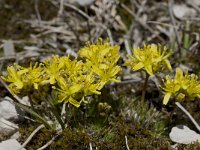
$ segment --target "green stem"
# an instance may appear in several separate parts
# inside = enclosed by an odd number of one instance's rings
[[[147,87],[147,83],[148,83],[149,76],[147,72],[145,72],[146,74],[145,81],[143,86],[142,93],[141,101],[144,102],[145,98],[146,91]]]

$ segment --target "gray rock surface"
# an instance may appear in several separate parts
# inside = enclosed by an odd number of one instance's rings
[[[19,150],[17,149],[21,148],[21,144],[15,139],[8,139],[10,140],[2,141],[0,144],[0,150]],[[24,148],[21,150],[26,150]]]
[[[3,119],[15,121],[19,119],[17,111],[15,107],[11,102],[7,100],[4,100],[0,102],[0,119],[3,118]]]
[[[0,118],[0,132],[1,136],[10,136],[14,134],[14,133],[18,131],[18,125],[15,124],[3,118]]]
[[[173,9],[172,7],[174,15],[179,19],[183,19],[188,17],[192,17],[196,16],[197,12],[196,13],[195,9],[191,8],[184,4],[177,4],[173,5]]]
[[[194,131],[188,128],[187,126],[183,125],[178,125],[180,126],[173,127],[169,135],[170,139],[174,142],[184,144],[189,144],[198,140],[200,143],[200,134],[198,134]]]
[[[68,2],[72,3],[76,3],[80,5],[81,6],[85,6],[90,5],[96,0],[68,0]]]

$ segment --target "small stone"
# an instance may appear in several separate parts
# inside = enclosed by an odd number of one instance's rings
[[[17,110],[15,106],[12,102],[13,100],[11,98],[7,97],[5,97],[3,101],[0,102],[0,119],[3,118],[7,120],[14,121],[14,122],[16,121],[20,121],[18,120],[23,119],[24,113],[22,110],[18,109]]]
[[[6,100],[5,100],[1,102],[0,103],[0,118],[3,118],[9,120],[16,120],[18,119],[18,115],[14,105],[10,102]]]
[[[198,134],[194,131],[188,128],[187,126],[183,125],[178,125],[180,126],[173,127],[169,135],[170,139],[174,142],[182,144],[189,144],[193,142],[198,141],[200,142],[200,134]]]
[[[13,41],[11,40],[5,40],[3,45],[4,55],[6,57],[10,56],[14,56],[15,55],[15,51]]]
[[[176,18],[177,17],[179,19],[184,19],[186,17],[192,17],[196,16],[197,12],[196,13],[195,9],[191,8],[184,4],[174,4],[172,10],[173,8],[173,12]]]
[[[87,6],[92,4],[95,0],[67,0],[71,3],[76,3],[81,6]]]
[[[15,139],[8,139],[10,140],[2,141],[0,144],[0,150],[17,150],[21,148],[21,144]],[[25,148],[24,148],[20,150],[25,150]]]
[[[19,131],[17,131],[17,132],[13,134],[10,138],[11,139],[16,139],[16,140],[20,138],[21,135]]]
[[[21,100],[22,104],[23,104],[27,106],[31,106],[28,96],[24,96],[23,98],[22,96],[22,102]]]

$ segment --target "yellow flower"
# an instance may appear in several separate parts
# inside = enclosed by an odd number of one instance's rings
[[[178,83],[173,79],[172,79],[168,76],[166,76],[166,81],[164,82],[165,88],[162,89],[165,91],[164,101],[163,99],[163,104],[165,104],[165,106],[168,102],[172,94],[174,94],[180,90],[180,88],[181,88],[179,83]]]
[[[89,72],[87,68],[82,61],[78,61],[75,59],[72,61],[68,61],[65,66],[66,66],[65,74],[64,75],[57,78],[57,88],[53,87],[58,91],[58,102],[60,103],[64,101],[66,101],[77,107],[79,107],[81,103],[82,102],[87,103],[87,102],[84,97],[89,95],[96,94],[102,94],[98,91],[103,87],[100,88],[100,86],[99,81],[98,81],[95,76],[97,76],[91,72]]]
[[[59,78],[58,79],[58,84],[59,88],[54,88],[58,90],[58,99],[59,97],[58,102],[60,103],[64,101],[67,101],[77,107],[81,106],[80,105],[80,102],[79,102],[74,98],[76,95],[82,88],[80,84],[72,83],[71,84],[67,83],[65,79],[61,77]]]
[[[110,46],[112,45],[108,42],[103,43],[102,39],[100,39],[94,44],[89,44],[85,47],[80,50],[79,54],[81,57],[86,59],[86,65],[89,69],[89,70],[95,74],[100,78],[102,86],[103,86],[111,81],[118,82],[119,82],[116,78],[117,73],[119,73],[121,69],[118,65],[117,67],[117,61],[118,61],[120,57],[119,52],[119,46],[115,45],[116,46]]]
[[[48,82],[51,84],[55,84],[57,80],[61,74],[61,70],[64,69],[65,65],[69,60],[70,62],[69,57],[60,57],[56,55],[54,55],[53,54],[52,59],[49,59],[44,62],[45,64],[45,70],[46,74],[50,77],[49,78]]]
[[[29,94],[32,90],[37,89],[42,85],[47,84],[51,84],[53,89],[52,92],[55,92],[58,97],[57,101],[60,103],[64,102],[68,102],[77,107],[79,107],[82,102],[87,103],[87,100],[85,100],[85,97],[93,94],[101,94],[100,90],[102,89],[104,85],[112,81],[118,82],[117,78],[117,73],[121,70],[119,66],[117,66],[117,62],[119,58],[119,46],[111,46],[109,42],[103,43],[101,39],[96,43],[89,45],[80,50],[80,56],[86,59],[85,62],[75,59],[71,60],[68,56],[59,57],[54,55],[51,59],[46,60],[42,65],[37,63],[34,65],[31,64],[29,68],[24,68],[20,66],[14,66],[8,67],[8,77],[2,77],[5,81],[10,82],[10,87],[15,91],[21,92],[21,94]]]
[[[31,87],[30,88],[30,91],[32,86],[36,89],[38,89],[39,84],[41,84],[44,79],[45,79],[43,75],[44,73],[44,69],[42,64],[35,63],[34,67],[31,62],[29,69],[28,67],[27,69],[26,67],[27,71],[22,78],[23,78],[23,81],[27,88]]]
[[[28,91],[32,90],[32,86],[34,89],[38,89],[38,85],[43,81],[43,69],[42,64],[39,64],[39,66],[37,62],[34,66],[31,63],[29,68],[25,68],[21,66],[17,65],[11,66],[7,68],[7,73],[8,73],[7,77],[2,77],[6,82],[10,82],[9,86],[14,93],[18,93],[23,90],[23,93],[30,92]]]
[[[9,86],[13,92],[14,91],[16,93],[24,87],[24,84],[22,80],[22,75],[26,73],[29,70],[25,69],[20,70],[22,67],[18,65],[13,65],[15,66],[8,66],[7,69],[7,75],[6,77],[2,76],[2,79],[5,80],[5,81],[10,83]]]
[[[166,68],[170,70],[172,69],[171,66],[171,65],[167,58],[171,55],[171,51],[167,53],[167,49],[165,46],[162,51],[162,49],[160,45],[150,44],[152,45],[144,45],[144,47],[142,48],[133,49],[133,55],[132,57],[131,55],[129,60],[125,62],[125,66],[130,66],[133,70],[137,71],[143,69],[150,75],[152,75]]]
[[[193,74],[189,75],[187,71],[185,75],[183,75],[183,71],[179,68],[176,69],[176,74],[174,78],[175,79],[172,79],[168,76],[166,76],[166,81],[164,82],[164,86],[166,86],[161,88],[165,91],[164,101],[163,99],[163,104],[167,104],[169,100],[172,95],[176,95],[175,99],[176,98],[178,100],[182,100],[186,98],[186,96],[190,99],[192,100],[193,99],[196,97],[200,98],[200,83],[197,76]]]

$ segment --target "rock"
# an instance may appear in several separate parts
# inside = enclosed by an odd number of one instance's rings
[[[23,104],[27,106],[31,106],[31,104],[30,104],[28,96],[24,96],[23,98],[22,96],[22,102],[21,100],[22,104]]]
[[[25,112],[21,109],[17,107],[15,107],[15,106],[12,102],[13,100],[9,97],[6,96],[2,102],[0,102],[0,118],[3,118],[7,120],[16,122],[20,120],[24,119]],[[27,98],[25,97],[23,97],[22,100],[22,104],[29,106],[30,106],[30,104]]]
[[[16,132],[17,132],[19,127],[17,127],[19,126],[9,121],[4,119],[5,118],[0,118],[0,132],[1,136],[10,136]]]
[[[13,41],[11,40],[5,40],[3,45],[4,55],[6,57],[10,56],[14,56],[15,55],[15,51]]]
[[[187,126],[183,125],[178,125],[180,126],[173,127],[169,135],[170,139],[174,142],[182,144],[189,144],[198,140],[200,143],[200,134],[198,134],[194,131],[188,128]]]
[[[1,102],[0,103],[0,118],[3,118],[9,120],[17,120],[18,118],[18,114],[15,107],[10,101],[5,100]]]
[[[2,141],[0,144],[0,150],[17,150],[21,148],[21,144],[15,139],[8,139],[10,140]],[[20,150],[25,150],[25,148],[24,148]]]
[[[188,7],[186,6],[188,5],[182,4],[174,4],[172,9],[175,16],[176,17],[179,19],[184,19],[186,17],[192,17],[196,16],[197,12],[196,13],[195,9]]]
[[[21,136],[20,132],[18,130],[17,132],[13,134],[10,138],[11,139],[16,139],[16,140],[20,138]]]
[[[81,6],[87,6],[92,4],[95,0],[67,0],[71,3],[76,3]]]
[[[10,98],[9,97],[5,97],[3,101],[0,102],[0,119],[3,118],[7,120],[16,122],[20,120],[21,119],[23,119],[24,113],[25,112],[20,109],[15,107],[15,105],[11,102],[14,101]]]

